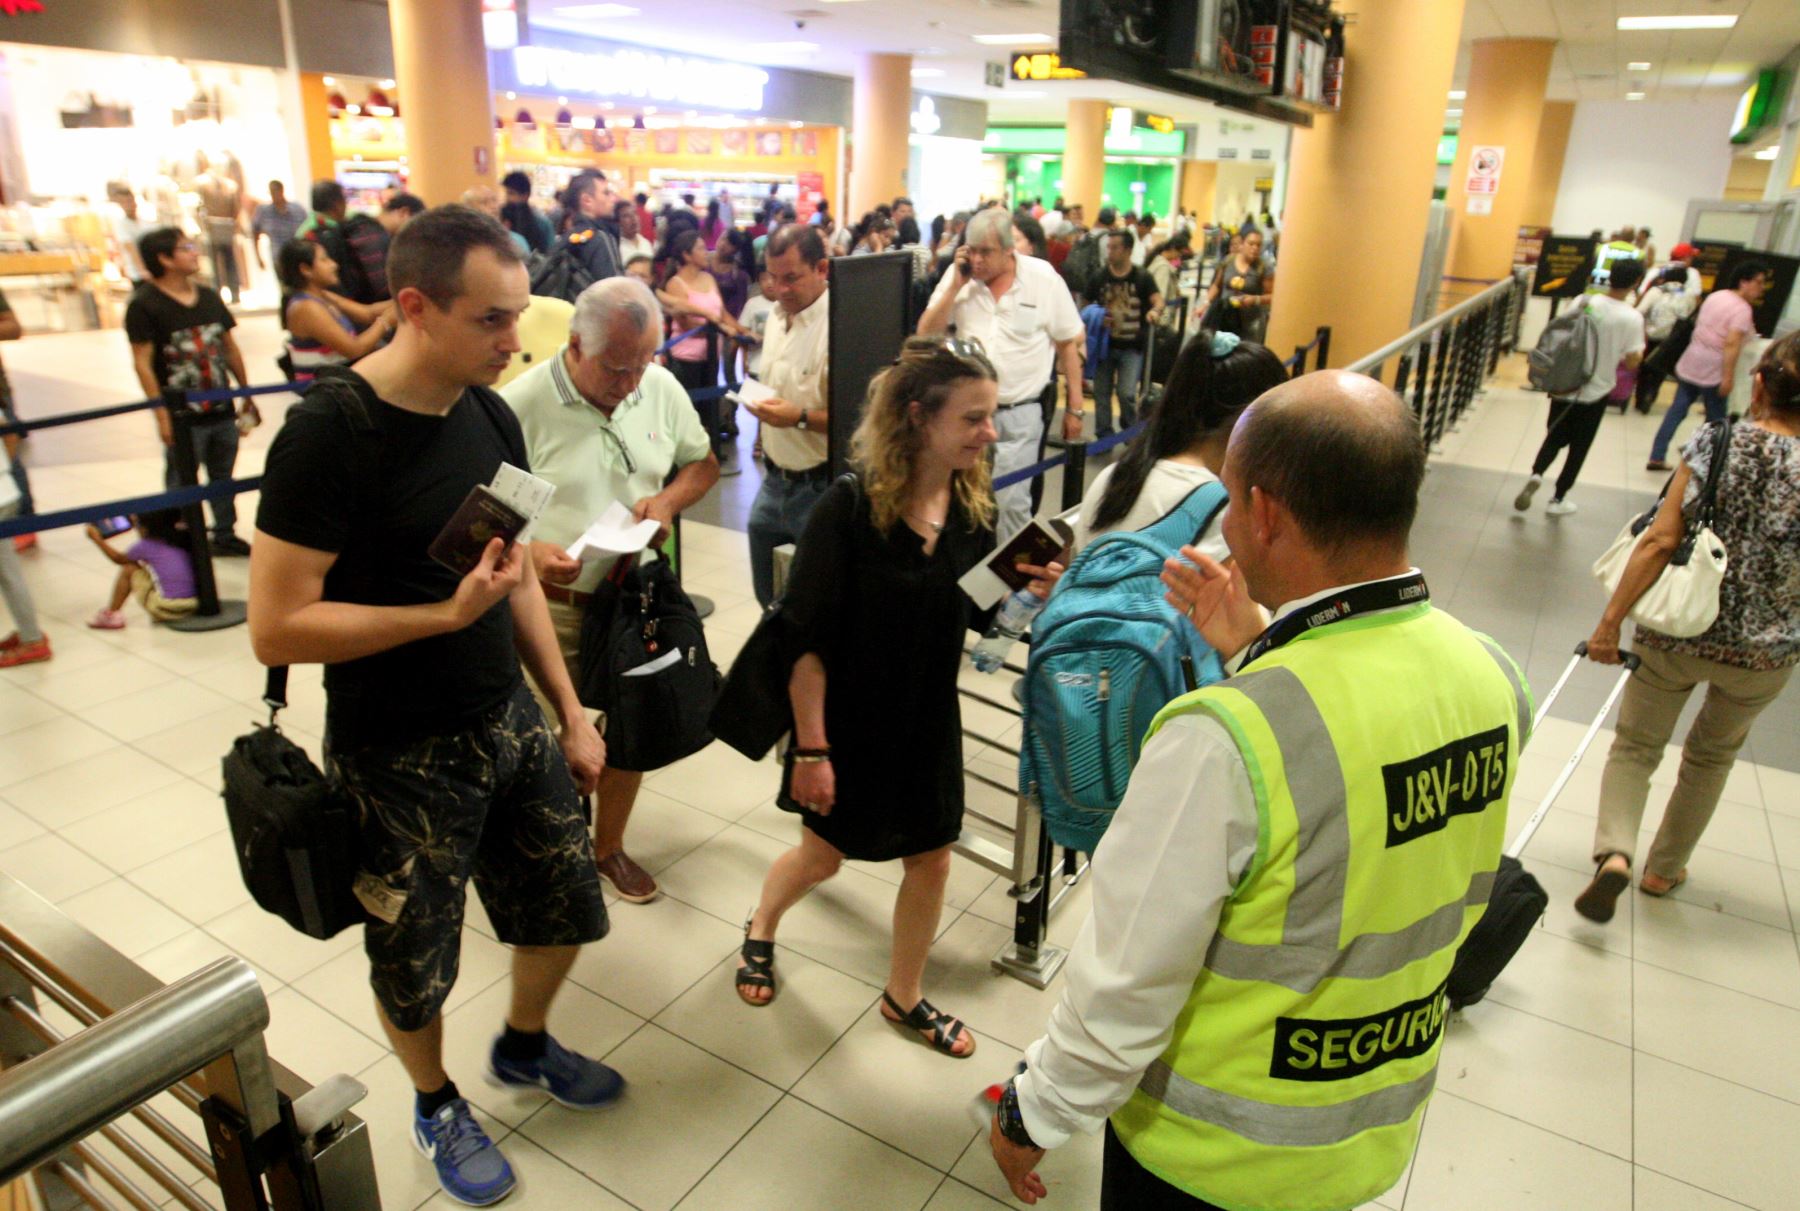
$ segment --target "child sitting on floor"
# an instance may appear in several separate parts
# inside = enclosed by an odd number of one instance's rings
[[[154,621],[164,622],[192,615],[197,607],[195,572],[178,509],[163,509],[136,515],[132,519],[140,538],[122,553],[114,548],[99,527],[87,526],[87,535],[120,570],[107,606],[97,613],[86,625],[96,629],[121,629],[127,624],[121,608],[128,597],[135,597]]]

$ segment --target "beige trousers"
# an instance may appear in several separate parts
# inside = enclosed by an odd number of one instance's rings
[[[555,600],[545,600],[557,639],[571,682],[579,683],[579,643],[584,607]],[[553,734],[559,734],[560,721],[554,703],[547,697],[530,671],[526,668],[525,677],[528,687],[542,709],[546,720]],[[596,727],[605,735],[605,712],[595,712]]]
[[[1615,739],[1603,774],[1594,851],[1596,863],[1612,852],[1633,859],[1653,775],[1691,691],[1702,682],[1707,684],[1706,696],[1685,741],[1678,778],[1643,869],[1661,879],[1674,880],[1681,874],[1716,808],[1734,760],[1758,714],[1782,691],[1794,669],[1752,671],[1694,656],[1639,647],[1636,651],[1642,662],[1622,696]]]

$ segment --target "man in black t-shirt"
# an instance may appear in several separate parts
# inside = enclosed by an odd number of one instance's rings
[[[490,387],[520,348],[516,322],[530,301],[527,273],[512,238],[494,219],[464,206],[444,206],[413,219],[394,239],[387,266],[401,323],[391,343],[346,369],[327,369],[290,413],[268,452],[251,567],[249,622],[255,653],[264,664],[324,663],[329,767],[364,812],[363,867],[356,894],[370,914],[364,942],[384,1029],[418,1091],[412,1131],[447,1193],[465,1204],[487,1205],[513,1189],[513,1173],[443,1069],[441,1009],[457,975],[466,882],[472,877],[500,940],[514,948],[512,1006],[489,1054],[489,1076],[507,1085],[544,1089],[565,1106],[590,1110],[616,1101],[624,1082],[611,1068],[564,1048],[545,1031],[549,1005],[582,944],[605,936],[607,916],[580,796],[594,790],[604,759],[603,743],[574,693],[526,545],[491,540],[478,565],[463,577],[432,560],[426,551],[474,486],[489,483],[503,462],[529,470],[520,424]],[[560,750],[520,673],[521,659],[560,716]]]
[[[1113,431],[1113,395],[1118,394],[1119,428],[1129,428],[1134,420],[1134,410],[1150,335],[1161,313],[1162,298],[1148,272],[1130,263],[1135,237],[1129,230],[1121,229],[1107,235],[1107,262],[1095,279],[1092,291],[1096,303],[1105,309],[1109,352],[1093,367],[1096,437],[1108,436]]]
[[[217,291],[196,281],[200,268],[198,248],[175,227],[160,227],[142,235],[138,248],[149,279],[135,292],[126,309],[125,327],[138,380],[148,399],[172,389],[199,392],[229,387],[232,376],[242,386],[250,385],[242,356],[230,331],[237,323]],[[210,482],[231,479],[238,449],[237,408],[230,399],[192,404],[199,416],[191,429],[195,461]],[[248,556],[250,547],[235,534],[236,501],[228,495],[210,502],[213,513],[212,550],[215,555]],[[155,409],[159,435],[165,447],[165,486],[179,486],[173,456],[174,424],[166,407]]]

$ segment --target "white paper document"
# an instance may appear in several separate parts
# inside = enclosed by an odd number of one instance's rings
[[[489,488],[495,495],[527,518],[527,522],[514,541],[522,543],[529,542],[535,521],[553,497],[554,484],[503,461]]]
[[[632,677],[653,675],[680,662],[683,658],[683,654],[679,648],[672,647],[661,656],[654,660],[627,670],[622,676]]]
[[[777,398],[776,392],[756,379],[746,377],[735,390],[727,393],[728,398],[745,407],[772,399]]]
[[[568,549],[569,556],[579,561],[589,561],[600,558],[633,554],[644,550],[654,538],[660,525],[654,518],[635,521],[630,510],[616,500]]]

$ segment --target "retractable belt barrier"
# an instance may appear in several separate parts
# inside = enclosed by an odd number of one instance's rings
[[[188,550],[194,566],[198,607],[192,615],[163,624],[173,630],[188,631],[221,629],[245,621],[246,607],[242,601],[220,601],[201,504],[260,489],[261,476],[200,483],[190,431],[200,419],[192,405],[303,391],[307,384],[293,381],[276,384],[191,391],[169,390],[163,397],[0,425],[0,435],[24,435],[34,431],[162,408],[168,409],[175,432],[169,450],[178,487],[158,493],[44,513],[35,513],[0,522],[0,542],[18,535],[98,522],[103,519],[173,508],[181,510],[188,530]]]

